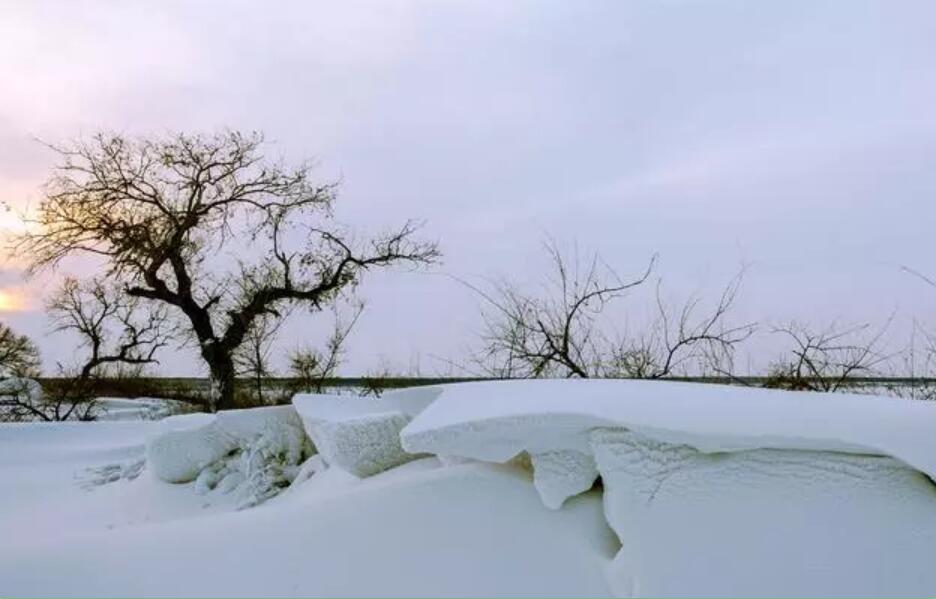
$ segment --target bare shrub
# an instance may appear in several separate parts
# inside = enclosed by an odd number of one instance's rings
[[[755,325],[729,326],[727,317],[737,297],[742,278],[740,274],[728,284],[714,308],[703,312],[699,297],[691,297],[676,313],[663,301],[659,283],[657,288],[655,321],[642,335],[613,340],[605,331],[610,327],[601,318],[606,307],[648,281],[658,260],[654,255],[641,275],[625,281],[596,254],[584,265],[578,258],[567,259],[553,241],[544,244],[552,266],[542,295],[528,294],[510,282],[495,283],[489,292],[472,286],[490,308],[484,314],[483,349],[474,359],[485,374],[502,378],[574,377],[661,378],[674,374],[691,362],[705,361],[723,367],[737,345],[749,337]]]
[[[333,310],[333,328],[326,342],[324,349],[316,349],[308,346],[294,350],[289,357],[289,368],[298,390],[309,392],[321,393],[325,390],[327,381],[335,377],[345,355],[346,350],[345,346],[347,339],[357,322],[364,309],[364,302],[358,302],[353,304],[350,316],[343,314],[336,306]]]
[[[768,379],[764,386],[778,388],[829,392],[841,390],[857,377],[874,376],[876,369],[890,358],[881,351],[882,338],[888,326],[875,329],[868,324],[846,327],[833,324],[823,329],[813,329],[801,323],[793,323],[773,328],[773,334],[781,335],[791,342],[791,348],[787,355],[774,362],[769,369]]]

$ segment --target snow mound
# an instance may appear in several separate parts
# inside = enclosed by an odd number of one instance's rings
[[[402,431],[402,445],[407,451],[451,455],[497,462],[505,461],[525,450],[532,454],[561,449],[590,453],[589,431],[595,428],[622,426],[663,442],[687,445],[705,453],[757,449],[819,450],[893,456],[936,479],[936,403],[852,394],[822,394],[676,382],[621,380],[539,380],[465,383],[445,386],[442,394]]]
[[[936,587],[936,572],[917,557],[928,553],[936,542],[936,492],[926,477],[892,458],[809,451],[757,450],[708,455],[688,446],[664,443],[624,429],[598,429],[590,435],[603,481],[606,518],[624,543],[611,568],[612,592],[621,596],[929,596]]]
[[[434,398],[434,394],[405,394],[401,393],[384,399],[368,399],[356,397],[310,394],[294,396],[293,403],[307,432],[324,461],[359,477],[371,476],[420,457],[404,451],[400,439],[400,433],[410,420],[410,413],[415,413]]]

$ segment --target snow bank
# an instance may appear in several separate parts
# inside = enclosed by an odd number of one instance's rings
[[[400,432],[409,422],[412,414],[419,413],[438,393],[418,390],[414,393],[396,393],[380,399],[369,399],[357,397],[313,394],[296,395],[293,399],[293,404],[301,419],[307,433],[314,443],[325,462],[360,477],[370,476],[408,462],[420,456],[404,451],[400,439]]]
[[[936,479],[936,403],[849,394],[802,393],[752,388],[657,381],[613,380],[540,380],[467,383],[446,386],[442,394],[407,426],[401,436],[406,451],[454,455],[502,463],[524,450],[532,454],[567,448],[590,454],[589,431],[597,427],[622,426],[661,441],[687,445],[705,453],[757,449],[827,450],[847,453],[889,455]]]
[[[936,544],[936,496],[933,485],[921,474],[891,458],[808,451],[761,450],[709,455],[687,446],[663,443],[623,429],[598,429],[591,434],[596,458],[604,483],[605,515],[623,543],[611,569],[612,589],[617,596],[928,596],[936,589],[936,571],[922,559]]]

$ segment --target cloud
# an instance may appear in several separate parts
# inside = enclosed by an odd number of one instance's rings
[[[897,266],[932,254],[930,225],[936,216],[936,175],[931,166],[936,143],[935,95],[936,4],[920,0],[899,3],[860,0],[766,3],[715,0],[648,2],[392,2],[279,3],[272,9],[249,2],[168,2],[157,5],[53,2],[15,3],[0,24],[0,70],[7,81],[0,102],[0,197],[24,204],[48,172],[51,158],[32,142],[34,135],[55,141],[102,128],[133,132],[229,127],[265,130],[287,158],[320,158],[322,178],[344,178],[338,214],[369,231],[411,216],[428,220],[427,234],[442,240],[448,272],[464,276],[529,273],[542,232],[598,249],[622,271],[660,250],[669,279],[689,287],[705,272],[717,279],[743,259],[754,261],[745,308],[762,316],[832,318],[843,310],[872,319],[895,304],[922,314],[932,302],[900,274]],[[371,300],[349,368],[365,371],[380,353],[406,361],[415,351],[453,356],[477,328],[471,309],[471,295],[442,277],[414,278],[375,277],[362,290]],[[182,357],[165,368],[183,369]]]

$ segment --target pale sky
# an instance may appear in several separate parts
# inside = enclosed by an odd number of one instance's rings
[[[453,278],[505,277],[534,282],[545,267],[539,244],[545,235],[601,254],[623,274],[638,272],[653,252],[660,252],[660,272],[674,294],[716,290],[744,261],[750,265],[737,320],[882,322],[896,310],[895,335],[914,317],[936,325],[936,292],[900,270],[902,264],[936,275],[936,2],[923,1],[573,1],[187,2],[136,3],[23,1],[0,4],[0,199],[20,208],[36,202],[53,158],[34,138],[57,142],[102,129],[133,133],[229,128],[263,130],[287,159],[317,158],[322,179],[343,178],[337,216],[367,232],[414,217],[426,221],[425,235],[440,240],[446,259],[433,274],[369,277],[360,291],[370,304],[353,337],[346,375],[388,364],[402,371],[417,362],[426,373],[446,369],[436,355],[458,361],[479,330],[477,299]],[[24,300],[0,318],[39,340],[48,366],[72,353],[66,342],[49,335],[40,301],[50,281],[23,281],[16,264],[7,262],[0,276],[2,291]],[[300,319],[284,333],[283,347],[321,340],[321,324]],[[185,353],[163,355],[164,374],[199,374]],[[758,337],[749,349],[759,359],[770,352],[770,340]],[[0,226],[16,228],[15,220],[4,214]]]

